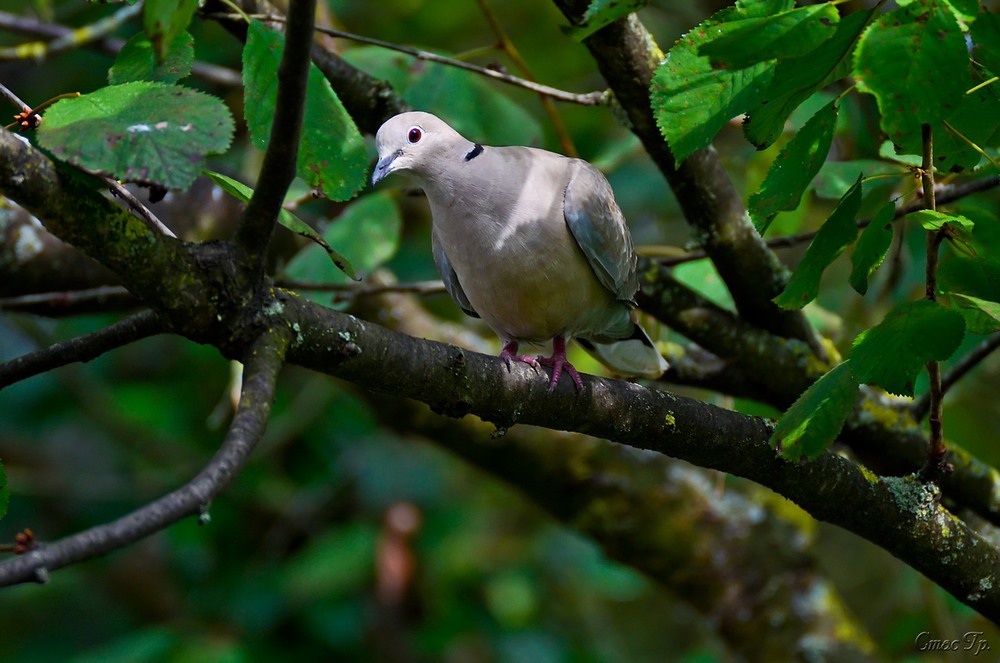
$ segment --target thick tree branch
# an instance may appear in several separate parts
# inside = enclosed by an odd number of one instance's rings
[[[1000,184],[1000,175],[992,175],[974,180],[940,186],[936,186],[936,200],[938,204],[944,205],[996,187]],[[769,248],[776,249],[795,247],[812,241],[818,234],[818,230],[791,235],[768,238],[764,242]],[[707,258],[708,254],[703,250],[696,250],[683,255],[655,259],[662,266],[674,266]],[[912,212],[926,208],[927,204],[922,196],[895,210],[893,221],[898,220]],[[862,229],[871,224],[872,217],[857,220],[857,228]]]
[[[278,293],[283,312],[298,332],[288,360],[354,382],[369,390],[421,400],[437,412],[451,416],[474,414],[504,430],[518,423],[586,433],[751,479],[794,501],[814,517],[838,525],[881,546],[990,619],[1000,622],[1000,583],[996,582],[1000,550],[941,506],[939,488],[910,477],[879,477],[843,456],[827,452],[806,466],[781,460],[768,443],[772,426],[763,420],[714,407],[706,403],[620,381],[585,377],[583,392],[576,393],[569,384],[546,395],[547,380],[521,365],[506,371],[501,360],[433,342],[421,341],[312,304],[287,293]]]
[[[287,327],[276,327],[274,331],[258,338],[245,358],[244,380],[239,405],[224,441],[218,452],[199,474],[181,488],[119,519],[52,543],[38,545],[21,556],[0,564],[0,587],[31,581],[46,582],[50,572],[76,562],[95,557],[135,542],[159,531],[187,516],[206,513],[211,502],[232,480],[242,468],[266,428],[279,374],[290,338]]]
[[[312,47],[316,0],[302,0],[292,3],[286,29],[284,49],[277,73],[278,82],[277,97],[280,101],[276,106],[267,148],[254,192],[248,204],[236,236],[236,242],[245,253],[251,275],[256,276],[263,273],[267,248],[287,191],[296,174],[298,150],[304,114],[307,81]]]
[[[780,338],[745,321],[733,313],[723,309],[674,279],[669,269],[646,259],[641,259],[639,270],[641,289],[636,298],[640,308],[678,332],[737,368],[756,389],[755,399],[782,408],[787,407],[814,381],[823,375],[831,366],[818,360],[804,342]]]
[[[96,358],[111,350],[164,331],[164,326],[157,314],[151,311],[143,311],[113,324],[101,330],[72,339],[0,364],[0,390],[19,381],[74,362],[86,362]]]
[[[491,426],[473,418],[451,419],[434,415],[415,402],[368,393],[367,399],[400,434],[420,434],[515,486],[552,515],[601,544],[608,555],[644,573],[706,615],[730,647],[748,661],[784,660],[788,652],[805,650],[814,637],[823,661],[868,660],[872,645],[846,613],[835,590],[817,570],[812,521],[799,511],[778,505],[768,491],[749,482],[731,481],[719,491],[718,475],[669,458],[576,434],[561,433],[529,426],[515,426],[497,439]],[[413,295],[388,293],[362,301],[352,311],[366,318],[375,316],[393,329],[415,337],[440,338],[441,324],[422,309]],[[850,638],[832,639],[822,634],[850,632]]]

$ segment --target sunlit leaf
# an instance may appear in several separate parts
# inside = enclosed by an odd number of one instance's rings
[[[853,266],[849,281],[852,287],[861,295],[866,294],[870,278],[881,265],[888,252],[893,236],[893,227],[892,223],[895,213],[895,205],[892,201],[879,209],[869,224],[863,231],[851,255],[851,261]]]
[[[297,171],[299,176],[334,200],[349,200],[365,183],[368,165],[363,139],[353,121],[326,79],[314,64],[310,64],[305,112],[298,154]],[[259,149],[266,149],[277,102],[278,69],[284,42],[282,34],[253,21],[249,27],[246,45],[243,52],[246,120],[254,143]]]
[[[57,156],[89,169],[107,173],[124,180],[160,183],[168,188],[183,189],[190,185],[199,174],[206,155],[226,150],[233,134],[233,120],[223,101],[204,93],[179,86],[148,82],[135,82],[103,88],[76,98],[61,100],[46,111],[44,121],[38,131],[38,141]]]
[[[924,229],[934,231],[939,230],[947,224],[956,227],[969,231],[973,229],[974,225],[972,221],[961,215],[949,214],[931,210],[919,210],[906,215],[906,219],[911,219],[921,224]]]
[[[115,85],[135,81],[150,81],[168,83],[174,83],[190,74],[194,56],[194,39],[189,33],[183,32],[176,36],[164,58],[159,62],[154,54],[153,45],[145,34],[139,32],[127,41],[118,54],[108,74],[109,83]]]
[[[855,340],[849,357],[854,363],[854,371],[861,382],[878,386],[893,394],[912,396],[915,377],[927,362],[948,359],[958,347],[964,337],[965,325],[962,314],[926,299],[900,304],[893,308],[880,324],[861,333]]]
[[[839,109],[834,101],[817,112],[781,151],[772,164],[759,191],[749,198],[748,207],[756,229],[763,235],[778,212],[794,210],[798,205],[802,195],[822,166],[830,149]]]
[[[283,209],[279,212],[278,222],[289,230],[314,242],[324,249],[335,266],[353,280],[358,280],[355,270],[348,259],[329,245],[314,229],[290,211]],[[249,202],[254,190],[242,183],[219,173],[205,170],[204,174],[229,194],[245,203]]]
[[[665,61],[657,69],[650,87],[652,108],[660,131],[667,140],[677,162],[682,162],[695,151],[707,147],[724,124],[747,111],[764,92],[770,83],[773,70],[771,63],[761,63],[745,68],[732,70],[713,67],[709,58],[698,54],[698,49],[710,41],[725,35],[735,22],[750,18],[763,17],[792,8],[792,2],[783,0],[769,0],[756,3],[739,3],[718,13],[681,37],[670,50]]]
[[[862,192],[861,177],[844,196],[816,235],[782,293],[774,301],[784,309],[799,309],[814,299],[818,293],[820,280],[824,270],[857,236],[856,218],[861,206]]]

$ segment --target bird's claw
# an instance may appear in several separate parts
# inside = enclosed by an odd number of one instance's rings
[[[565,356],[560,356],[557,354],[552,357],[539,357],[538,360],[542,365],[553,367],[552,375],[549,386],[547,390],[550,394],[554,390],[564,370],[570,375],[575,385],[577,390],[582,392],[584,388],[582,380],[577,370]]]
[[[526,355],[520,355],[516,354],[516,345],[513,349],[506,345],[500,354],[500,357],[504,362],[507,367],[508,372],[510,372],[512,366],[512,362],[517,361],[525,363],[532,367],[537,372],[540,365],[538,361],[534,357]]]

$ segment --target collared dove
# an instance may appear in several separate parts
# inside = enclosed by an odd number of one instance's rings
[[[632,313],[637,286],[636,258],[629,230],[606,178],[590,163],[532,147],[488,147],[469,141],[436,116],[422,112],[406,112],[387,120],[377,132],[376,143],[379,158],[371,178],[373,187],[392,172],[401,171],[426,192],[432,214],[432,242],[434,259],[449,294],[467,314],[482,318],[499,336],[504,346],[500,355],[510,369],[512,361],[553,366],[549,392],[556,386],[563,371],[569,373],[578,389],[584,388],[578,373],[566,356],[566,341],[574,337],[585,349],[615,372],[652,378],[660,376],[668,366]],[[517,355],[519,343],[542,343],[553,340],[552,358]]]

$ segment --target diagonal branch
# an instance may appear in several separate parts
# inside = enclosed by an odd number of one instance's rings
[[[108,351],[164,331],[164,324],[155,312],[146,310],[119,321],[101,330],[72,339],[0,364],[0,390],[17,382],[61,366],[76,362],[86,362],[96,358]]]
[[[459,420],[435,416],[417,402],[369,393],[365,397],[390,425],[405,435],[419,434],[512,485],[553,516],[599,543],[608,556],[640,571],[707,616],[729,646],[750,661],[783,660],[800,642],[826,632],[850,633],[824,647],[824,660],[871,660],[869,639],[847,613],[830,581],[816,568],[817,541],[810,522],[770,497],[767,490],[747,481],[729,481],[720,492],[717,474],[669,458],[577,434],[561,433],[530,426],[516,426],[499,438],[492,435],[492,426],[470,417]],[[414,337],[443,338],[440,322],[425,311],[413,295],[389,292],[358,302],[350,311],[365,319],[377,319],[391,328]],[[775,614],[785,615],[781,630],[770,627]],[[827,598],[819,604],[806,598],[815,591]]]
[[[304,0],[291,3],[282,57],[278,70],[277,102],[267,149],[255,190],[248,204],[235,239],[245,252],[251,274],[263,274],[266,251],[287,191],[296,174],[299,142],[301,135],[311,51],[312,47],[316,0]]]
[[[584,391],[576,393],[569,384],[546,395],[546,381],[524,365],[506,371],[501,360],[441,344],[412,338],[279,292],[283,313],[298,332],[288,360],[353,382],[367,389],[426,402],[435,412],[453,416],[476,415],[504,430],[518,423],[586,433],[642,449],[647,449],[756,481],[795,502],[815,518],[836,524],[882,547],[991,620],[1000,621],[1000,583],[996,583],[1000,549],[940,505],[940,488],[909,477],[880,477],[846,457],[828,452],[804,466],[780,459],[768,442],[773,426],[765,420],[725,410],[703,402],[625,382],[591,377],[584,378]]]
[[[227,486],[242,468],[266,428],[279,374],[290,337],[288,327],[276,327],[273,333],[260,336],[247,354],[243,385],[239,404],[232,423],[220,449],[199,474],[181,488],[118,519],[49,544],[41,544],[18,557],[0,564],[0,587],[31,581],[46,582],[50,572],[76,562],[95,557],[132,543],[157,532],[187,516],[206,513],[211,501]]]

